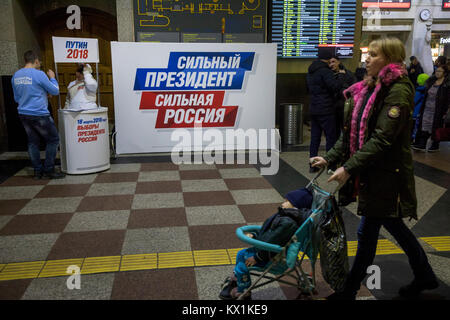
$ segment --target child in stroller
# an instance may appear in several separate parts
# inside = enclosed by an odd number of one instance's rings
[[[247,236],[252,237],[258,240],[283,246],[287,243],[295,232],[309,216],[313,199],[311,191],[305,188],[303,188],[286,193],[286,201],[282,203],[277,212],[266,220],[263,224],[258,234],[247,234]],[[258,249],[254,247],[250,247],[239,251],[236,257],[236,264],[232,276],[226,278],[222,285],[222,289],[218,298],[225,300],[234,300],[240,297],[251,285],[250,273],[248,268],[254,266],[264,267],[275,254],[270,252]],[[249,294],[242,299],[251,299],[251,295]]]

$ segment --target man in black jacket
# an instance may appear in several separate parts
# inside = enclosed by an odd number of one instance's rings
[[[348,88],[355,83],[355,78],[351,72],[344,67],[340,60],[337,56],[333,56],[329,62],[329,68],[333,71],[335,79],[341,84],[341,88],[335,97],[336,124],[337,136],[338,139],[343,128],[343,119],[345,99],[344,98],[343,91]]]
[[[318,59],[313,62],[308,69],[307,80],[307,84],[310,95],[310,106],[311,130],[310,157],[314,157],[318,155],[322,133],[324,130],[326,138],[326,151],[330,150],[334,145],[337,140],[336,130],[335,99],[336,94],[341,90],[341,83],[335,79],[333,72],[329,67],[329,60],[333,57],[328,48],[319,48]],[[311,174],[319,169],[310,167]]]

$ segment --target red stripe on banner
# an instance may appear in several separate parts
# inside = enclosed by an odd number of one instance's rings
[[[367,2],[363,2],[363,8],[369,8],[373,7],[382,8],[389,8],[393,9],[400,8],[410,8],[411,4],[410,2],[404,3],[379,3]]]
[[[352,47],[355,45],[353,44],[319,44],[318,47]]]
[[[171,91],[167,92],[143,92],[142,95],[139,110],[158,109],[169,107],[195,107],[199,106],[212,107],[222,107],[224,96],[224,91],[178,91],[174,92]]]
[[[236,121],[238,106],[222,106],[218,107],[172,107],[159,109],[155,129],[166,128],[194,128],[195,125],[201,124],[201,127],[234,127]]]

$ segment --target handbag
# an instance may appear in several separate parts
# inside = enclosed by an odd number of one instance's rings
[[[436,129],[434,136],[435,141],[439,142],[444,141],[450,141],[450,127],[443,127],[445,128],[440,128]]]

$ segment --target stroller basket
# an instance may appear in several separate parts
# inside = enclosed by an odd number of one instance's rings
[[[240,300],[250,291],[275,281],[297,287],[302,294],[310,296],[315,292],[315,265],[319,250],[320,235],[318,231],[322,214],[332,209],[332,202],[335,194],[343,186],[339,184],[332,194],[320,188],[317,182],[317,178],[322,174],[325,168],[322,168],[306,187],[313,193],[313,201],[310,215],[296,231],[289,241],[285,246],[281,246],[261,241],[247,236],[246,233],[257,233],[262,227],[254,225],[240,227],[236,231],[237,237],[242,241],[250,245],[259,249],[272,252],[277,254],[263,267],[249,267],[250,274],[258,277],[254,283],[240,296]],[[312,276],[306,274],[302,268],[302,264],[306,254],[311,264]],[[295,283],[281,278],[286,278],[294,279]],[[258,284],[264,277],[268,281]]]

